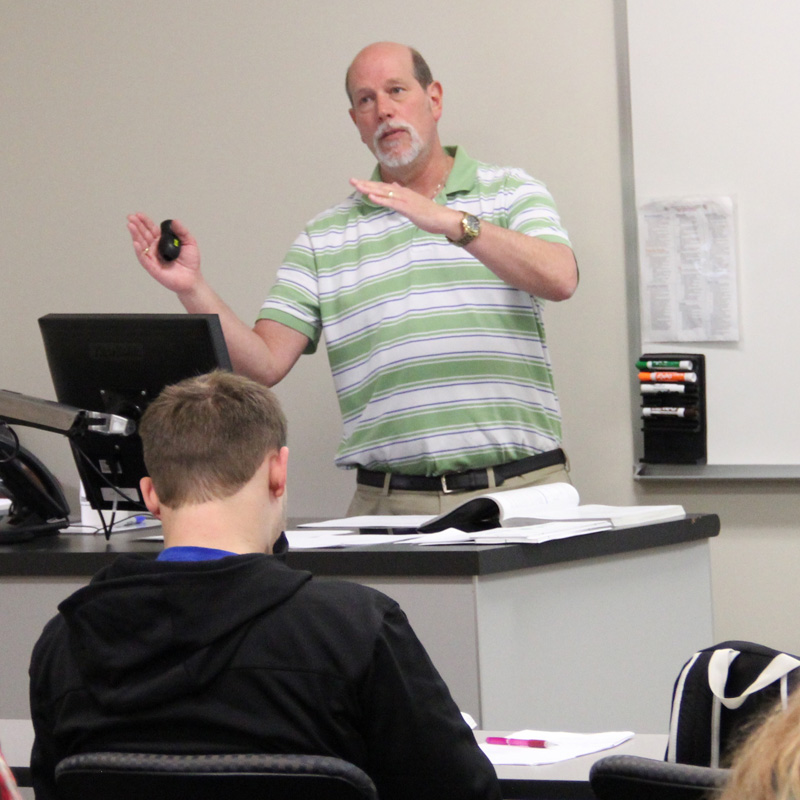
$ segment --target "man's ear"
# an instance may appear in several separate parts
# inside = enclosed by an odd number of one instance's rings
[[[439,81],[433,81],[426,89],[434,119],[438,122],[442,114],[443,106],[443,87]]]
[[[284,446],[278,452],[274,453],[269,456],[269,480],[270,490],[276,497],[280,497],[285,493],[288,474],[288,462],[289,452],[288,447]]]
[[[148,475],[140,479],[140,490],[145,504],[150,512],[157,518],[161,519],[161,504],[153,484],[152,480]]]

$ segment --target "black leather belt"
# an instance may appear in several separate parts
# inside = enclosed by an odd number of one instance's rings
[[[447,493],[463,491],[471,491],[489,488],[489,478],[488,469],[484,468],[457,473],[451,473],[435,477],[407,475],[391,473],[389,488],[393,490],[426,491]],[[496,487],[501,485],[508,479],[547,467],[566,463],[566,457],[562,449],[557,449],[493,467]],[[380,488],[384,487],[387,473],[357,468],[357,483]]]

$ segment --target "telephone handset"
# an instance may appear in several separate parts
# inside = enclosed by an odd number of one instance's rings
[[[0,428],[5,428],[4,436],[0,438],[0,493],[9,497],[11,505],[8,515],[0,519],[0,544],[5,544],[26,541],[39,536],[55,534],[61,529],[69,525],[69,506],[58,481],[36,456],[18,443],[12,429],[0,423]],[[9,443],[8,430],[13,434],[13,450]]]

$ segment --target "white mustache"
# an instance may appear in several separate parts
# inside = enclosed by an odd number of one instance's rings
[[[386,133],[402,130],[413,136],[416,132],[414,131],[413,127],[408,124],[386,121],[379,125],[374,134],[373,140],[376,147],[378,146],[379,142]]]

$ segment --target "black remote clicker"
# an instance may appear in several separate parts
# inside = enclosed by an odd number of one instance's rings
[[[164,220],[161,224],[161,236],[158,243],[158,252],[161,258],[165,261],[172,261],[178,258],[181,248],[181,241],[175,234],[171,226],[172,220]]]

